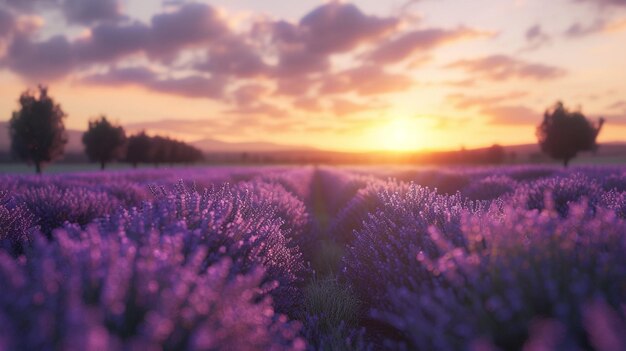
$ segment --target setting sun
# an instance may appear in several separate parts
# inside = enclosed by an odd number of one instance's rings
[[[255,151],[260,142],[287,150],[306,148],[343,152],[437,150],[535,143],[534,130],[546,109],[560,99],[572,106],[582,105],[587,116],[606,116],[609,127],[601,134],[604,141],[622,140],[626,130],[626,83],[620,74],[626,54],[617,43],[626,41],[626,8],[622,0],[513,1],[481,0],[477,3],[425,1],[332,1],[302,0],[285,6],[272,2],[205,0],[168,2],[132,0],[48,1],[0,1],[0,96],[0,133],[16,107],[16,100],[22,92],[40,83],[48,86],[68,116],[64,124],[77,135],[84,131],[90,119],[104,114],[131,133],[143,131],[205,145],[205,151],[220,152],[209,139],[228,149]]]
[[[405,118],[396,118],[377,127],[373,131],[373,135],[370,139],[372,143],[372,148],[388,151],[413,151],[424,148],[426,146],[424,138],[423,127],[418,126],[416,122]]]
[[[414,146],[415,142],[414,143],[415,136],[411,131],[408,121],[404,119],[396,119],[387,126],[387,130],[382,133],[387,136],[386,148],[390,150],[401,151],[409,150]]]

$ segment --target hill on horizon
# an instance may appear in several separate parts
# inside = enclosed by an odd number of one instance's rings
[[[344,152],[329,150],[324,150],[313,147],[301,145],[289,145],[258,141],[242,142],[228,142],[210,138],[189,142],[189,144],[194,146],[206,153],[272,153],[291,152],[316,153],[318,152],[329,153],[363,154],[372,152]],[[613,142],[599,143],[599,148],[596,154],[600,156],[621,156],[626,155],[626,142]],[[84,148],[82,141],[82,137],[83,131],[72,129],[67,129],[68,137],[68,143],[66,147],[66,153],[84,153]],[[527,144],[513,145],[502,145],[507,153],[514,152],[521,158],[525,158],[532,154],[536,154],[541,153],[538,144],[532,143]],[[10,139],[8,131],[8,121],[0,121],[0,152],[8,152],[10,148]],[[435,150],[431,151],[417,151],[414,153],[422,153],[453,152],[458,150]],[[486,149],[488,147],[477,147],[479,148],[467,149],[478,151]]]
[[[205,152],[216,152],[220,153],[233,152],[269,152],[292,151],[317,151],[316,148],[305,146],[296,146],[279,144],[267,142],[227,142],[208,138],[188,143],[194,146]],[[82,141],[83,131],[72,129],[67,129],[68,137],[68,143],[65,148],[66,153],[84,153],[84,148]],[[8,129],[8,121],[0,121],[0,152],[5,152],[10,150],[10,139]]]

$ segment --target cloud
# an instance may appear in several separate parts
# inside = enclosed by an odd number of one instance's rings
[[[626,30],[626,18],[619,19],[614,21],[609,21],[603,18],[600,18],[589,24],[583,24],[579,22],[575,22],[564,32],[565,36],[571,38],[580,38],[595,34],[617,32]]]
[[[130,85],[148,85],[155,80],[156,80],[157,74],[151,70],[143,67],[130,67],[126,68],[122,68],[112,69],[105,73],[92,75],[83,78],[83,81],[90,84],[117,86]]]
[[[245,78],[264,76],[270,74],[271,69],[257,52],[257,48],[246,42],[244,38],[240,37],[231,36],[227,38],[211,44],[207,52],[207,58],[203,62],[195,63],[195,68],[199,70]]]
[[[382,106],[371,103],[362,103],[343,98],[336,98],[332,100],[332,109],[333,113],[337,116],[344,117],[344,116],[356,114],[373,110],[378,110],[382,108]]]
[[[5,66],[28,80],[33,82],[51,80],[55,80],[64,76],[71,72],[74,68],[76,61],[73,48],[70,42],[63,36],[55,36],[45,41],[34,43],[28,38],[19,34],[11,43],[8,48],[5,56],[0,62]]]
[[[82,63],[105,62],[111,62],[130,55],[136,54],[149,48],[153,37],[150,26],[138,22],[120,25],[108,23],[99,25],[91,29],[90,36],[84,38],[80,38],[72,44],[78,60]]]
[[[131,23],[102,23],[92,28],[88,37],[79,39],[75,44],[80,58],[84,61],[111,61],[125,56],[142,52],[154,58],[168,60],[175,58],[182,49],[206,45],[230,33],[225,20],[219,16],[216,10],[209,5],[197,3],[190,3],[178,7],[175,11],[158,14],[152,17],[150,25],[135,21]]]
[[[295,108],[309,112],[317,113],[322,111],[323,107],[318,99],[309,97],[301,97],[293,100],[293,105]]]
[[[330,66],[329,55],[349,52],[366,43],[372,43],[384,36],[396,30],[400,22],[398,18],[365,15],[359,8],[352,4],[333,1],[317,7],[306,15],[296,24],[284,21],[279,21],[257,24],[255,32],[269,34],[278,56],[278,64],[274,71],[277,76],[283,77],[288,76],[321,73],[327,72]]]
[[[573,0],[574,2],[583,3],[595,4],[601,6],[626,6],[626,0]]]
[[[566,75],[566,71],[558,67],[529,62],[504,55],[493,55],[475,59],[460,60],[447,65],[446,68],[456,68],[475,75],[480,79],[486,79],[494,81],[501,81],[516,78],[521,79],[544,80],[559,78]]]
[[[122,8],[120,0],[65,0],[62,4],[62,8],[66,18],[69,23],[74,23],[86,25],[99,21],[110,20],[117,20],[123,18],[122,12]]]
[[[128,56],[143,53],[154,58],[169,60],[178,55],[183,48],[206,45],[228,33],[228,29],[223,19],[218,16],[216,11],[208,5],[196,3],[182,5],[175,11],[153,16],[150,26],[137,21],[129,23],[101,23],[91,28],[89,35],[70,41],[65,36],[58,36],[42,42],[33,41],[30,37],[20,36],[11,44],[4,60],[9,62],[8,66],[15,72],[29,79],[57,79],[73,71],[94,63],[111,63]],[[50,72],[46,72],[47,67]]]
[[[156,91],[166,93],[187,97],[196,98],[204,98],[219,99],[223,97],[225,82],[222,78],[216,77],[190,76],[188,77],[157,80],[148,85],[149,88]]]
[[[389,73],[379,66],[369,65],[359,67],[328,75],[323,80],[319,92],[324,95],[354,92],[363,96],[377,95],[391,93],[406,90],[412,86],[413,82],[410,77],[400,74],[395,74]]]
[[[30,36],[38,30],[43,24],[43,19],[40,17],[32,15],[15,14],[14,12],[4,9],[0,6],[0,43],[9,41],[14,35],[19,35],[25,38]]]
[[[546,33],[544,31],[541,25],[537,24],[527,29],[525,36],[526,41],[528,45],[522,50],[526,51],[530,51],[538,49],[550,43],[552,38]]]
[[[120,20],[124,18],[121,0],[3,0],[4,5],[16,11],[24,13],[30,13],[38,11],[59,10],[62,14],[67,22],[71,24],[90,25],[98,22]]]
[[[267,86],[255,83],[251,83],[243,86],[238,87],[231,95],[232,99],[238,106],[245,107],[253,106],[257,102],[262,100],[269,94],[270,90]]]
[[[276,84],[277,88],[274,95],[295,96],[302,96],[307,95],[311,91],[313,86],[316,84],[316,80],[312,77],[306,76],[298,77],[300,76],[291,77],[288,76],[284,77],[279,77]]]
[[[284,49],[280,54],[278,65],[274,70],[275,75],[281,77],[287,77],[326,72],[332,67],[328,56],[315,53],[310,53],[300,48],[296,48],[294,49]]]
[[[149,53],[159,56],[175,54],[179,50],[186,47],[210,43],[215,40],[230,33],[228,26],[225,21],[212,6],[200,3],[189,3],[179,7],[176,11],[156,15],[152,17],[151,23],[152,35],[155,40],[152,46],[149,50]]]
[[[241,106],[225,111],[230,114],[243,115],[248,115],[258,117],[263,117],[283,119],[289,115],[287,111],[272,104],[267,103],[265,102],[258,101],[246,106]]]
[[[13,33],[16,28],[17,22],[12,13],[1,8],[0,9],[0,39],[8,36]]]
[[[230,118],[255,119],[265,116],[267,122],[289,116],[288,106],[298,113],[309,112],[329,116],[333,114],[342,116],[380,109],[375,96],[406,91],[416,84],[408,72],[409,64],[388,69],[384,65],[401,61],[418,64],[416,53],[423,51],[422,60],[431,49],[457,41],[490,35],[464,26],[453,29],[426,28],[417,30],[401,16],[391,17],[368,15],[355,5],[336,1],[321,4],[296,22],[254,17],[247,18],[242,26],[231,25],[234,21],[224,12],[202,2],[180,2],[166,5],[163,11],[143,21],[128,18],[122,13],[121,0],[77,0],[50,0],[57,10],[64,11],[64,4],[77,3],[69,20],[87,26],[79,36],[57,36],[50,38],[43,35],[10,34],[5,57],[0,62],[2,66],[30,81],[51,81],[70,76],[84,83],[115,87],[130,85],[161,93],[191,98],[206,98],[218,101]],[[36,10],[44,6],[37,0],[21,6]],[[6,30],[0,27],[0,36],[15,32],[11,23]],[[353,63],[349,67],[338,63]]]
[[[397,38],[385,42],[373,50],[368,56],[368,60],[378,64],[386,64],[395,63],[406,59],[418,51],[424,51],[428,50],[457,41],[479,38],[494,35],[491,33],[487,33],[464,27],[460,27],[452,30],[438,29],[431,29],[417,30],[404,34]]]
[[[220,77],[206,77],[197,75],[180,78],[160,78],[158,73],[146,68],[138,67],[133,67],[129,68],[112,69],[105,73],[88,76],[83,78],[83,82],[93,84],[114,86],[133,85],[141,86],[153,91],[186,97],[195,98],[201,98],[220,99],[224,97],[226,83],[224,79]]]
[[[461,109],[473,108],[480,107],[488,107],[508,101],[517,99],[528,95],[528,93],[518,91],[505,94],[493,96],[470,96],[462,94],[452,94],[447,96],[445,99],[455,107]]]
[[[626,100],[618,100],[620,101],[616,101],[608,106],[607,108],[611,110],[615,110],[624,111],[626,114]]]
[[[611,125],[626,125],[626,110],[624,113],[620,114],[604,114],[602,115],[606,122],[607,123]]]
[[[565,32],[565,36],[572,38],[577,38],[587,36],[596,33],[601,32],[604,26],[604,20],[598,20],[593,23],[589,25],[584,25],[579,22],[572,23]]]
[[[489,123],[496,125],[524,125],[537,124],[541,122],[542,114],[524,106],[517,105],[515,106],[503,106],[487,107],[480,110],[482,114],[490,118]]]
[[[59,0],[4,0],[3,3],[6,6],[14,10],[24,12],[30,12],[35,10],[35,6],[38,5],[54,6],[58,6]]]
[[[299,24],[299,31],[309,52],[316,52],[324,54],[350,51],[360,44],[366,42],[371,41],[394,30],[399,25],[399,20],[395,18],[388,18],[365,15],[356,5],[333,1],[318,7],[302,18]]]

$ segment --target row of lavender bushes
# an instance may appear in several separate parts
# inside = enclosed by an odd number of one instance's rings
[[[623,253],[626,248],[626,172],[619,168],[582,168],[567,172],[551,168],[512,167],[495,169],[425,170],[374,173],[374,177],[326,168],[324,177],[341,179],[329,193],[330,208],[339,208],[330,229],[331,238],[344,247],[340,278],[351,287],[363,304],[361,324],[367,328],[367,337],[376,349],[414,350],[622,350],[626,347],[626,258]],[[384,180],[389,177],[406,181]]]
[[[0,298],[0,349],[108,349],[366,350],[386,349],[429,350],[622,350],[626,344],[626,255],[626,172],[620,168],[581,168],[566,172],[554,167],[514,167],[500,168],[424,169],[322,169],[237,168],[127,172],[49,177],[2,177],[0,184],[0,280],[6,288]],[[336,246],[340,262],[323,275],[316,265],[331,243]]]
[[[309,212],[299,197],[284,187],[302,185],[294,180],[302,175],[262,169],[237,172],[225,169],[215,173],[179,172],[176,176],[185,180],[171,184],[171,175],[155,172],[141,177],[133,172],[103,176],[84,175],[46,178],[5,177],[0,194],[0,238],[4,249],[0,253],[0,280],[3,292],[0,297],[0,349],[23,350],[304,350],[307,344],[302,336],[302,324],[293,318],[301,315],[303,285],[312,273],[302,256],[300,245],[305,246],[312,227]]]

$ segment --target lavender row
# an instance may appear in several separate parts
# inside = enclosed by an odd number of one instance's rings
[[[574,349],[617,350],[626,346],[623,331],[626,326],[626,262],[623,254],[626,244],[624,173],[620,168],[580,169],[568,172],[526,168],[485,172],[475,169],[465,170],[457,176],[472,179],[450,196],[436,189],[398,181],[375,180],[360,188],[341,210],[331,226],[331,232],[336,241],[347,246],[341,275],[367,305],[364,322],[380,348],[428,350],[482,350],[535,349],[566,350]],[[341,183],[347,184],[363,176],[343,171]],[[440,183],[452,179],[448,173],[436,181]],[[464,183],[454,179],[451,184]]]
[[[181,181],[175,186],[152,186],[143,196],[140,203],[126,204],[111,188],[113,183],[99,182],[80,177],[58,180],[14,179],[13,196],[3,191],[0,212],[3,243],[21,243],[19,251],[10,245],[0,253],[0,280],[3,284],[3,294],[0,298],[0,349],[139,349],[143,350],[190,349],[300,350],[307,346],[300,336],[300,324],[290,318],[301,313],[303,285],[310,273],[300,248],[310,240],[312,221],[306,205],[282,184],[300,185],[294,180],[307,174],[294,175],[286,172],[279,175],[266,174],[264,181],[255,173],[231,175],[232,185],[217,182],[204,189]]]

